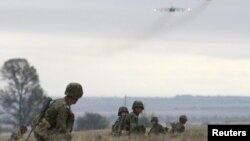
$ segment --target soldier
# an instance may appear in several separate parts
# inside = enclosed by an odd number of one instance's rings
[[[163,126],[160,124],[159,123],[158,117],[152,117],[151,119],[152,127],[149,132],[148,134],[150,135],[154,135],[165,134],[165,130]]]
[[[171,132],[174,133],[181,133],[185,132],[185,125],[188,120],[186,115],[181,115],[179,118],[179,122],[170,124],[172,125],[172,127]]]
[[[127,107],[120,107],[118,111],[118,117],[119,117],[112,127],[112,135],[118,137],[122,135],[122,130],[126,129],[124,127],[126,116],[127,116],[129,112]]]
[[[134,101],[133,106],[132,105],[133,112],[129,113],[126,118],[125,121],[125,128],[129,135],[134,134],[132,135],[145,134],[146,130],[146,129],[143,125],[139,125],[138,122],[138,118],[139,114],[143,112],[144,108],[144,106],[142,102],[140,101]]]
[[[12,133],[11,138],[10,137],[9,141],[23,141],[23,136],[27,131],[27,127],[22,125],[23,126],[20,126],[18,133]]]
[[[52,101],[49,106],[45,113],[44,118],[40,121],[42,122],[38,123],[34,130],[34,134],[37,141],[58,141],[56,140],[65,141],[70,141],[71,139],[71,134],[74,122],[74,115],[71,110],[71,105],[75,104],[78,100],[78,99],[82,97],[83,93],[83,91],[82,86],[78,83],[71,83],[66,87],[65,94],[66,96],[63,98],[55,100]],[[34,123],[36,122],[35,120]]]

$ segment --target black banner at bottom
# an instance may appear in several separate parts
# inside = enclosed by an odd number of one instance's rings
[[[216,141],[229,140],[231,139],[241,141],[250,141],[250,125],[208,125],[208,141]]]

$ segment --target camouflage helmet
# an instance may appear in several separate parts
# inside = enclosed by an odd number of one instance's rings
[[[66,88],[65,93],[66,96],[78,99],[78,98],[82,97],[83,93],[83,90],[81,84],[77,83],[69,83]]]
[[[137,108],[141,108],[144,109],[144,106],[142,101],[134,101],[132,108],[133,109]]]
[[[123,106],[124,107],[120,107],[118,111],[118,116],[121,116],[121,113],[124,112],[129,113],[128,108]]]
[[[21,125],[20,128],[20,130],[26,130],[27,132],[27,127],[23,125]]]
[[[179,121],[182,123],[186,123],[188,120],[186,115],[182,115],[179,117]]]
[[[159,121],[158,117],[152,117],[151,120],[152,123],[154,121],[158,123]]]

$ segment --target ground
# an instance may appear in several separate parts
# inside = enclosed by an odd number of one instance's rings
[[[191,125],[193,126],[188,126],[186,132],[182,134],[172,135],[174,134],[169,134],[162,136],[152,137],[146,136],[148,135],[138,137],[134,137],[128,138],[129,137],[114,138],[110,136],[110,130],[100,130],[90,131],[74,132],[73,135],[73,141],[129,141],[127,140],[132,141],[207,141],[207,130],[205,126],[197,126]],[[0,136],[0,141],[7,141],[7,136],[2,136],[4,135]],[[35,141],[32,139],[30,139],[30,141]]]

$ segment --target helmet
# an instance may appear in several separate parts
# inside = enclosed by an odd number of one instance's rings
[[[81,84],[77,83],[69,83],[66,88],[65,93],[66,96],[78,99],[78,98],[82,97],[83,93],[83,90]]]
[[[120,107],[118,111],[118,116],[121,116],[121,113],[124,112],[129,113],[128,108],[126,107]]]
[[[186,115],[182,115],[179,117],[179,121],[182,123],[186,123],[188,120]]]
[[[158,117],[152,117],[151,119],[151,123],[153,121],[158,122],[159,122],[159,121]]]
[[[132,108],[133,109],[138,108],[136,107],[144,109],[144,105],[143,105],[142,101],[134,101]]]

